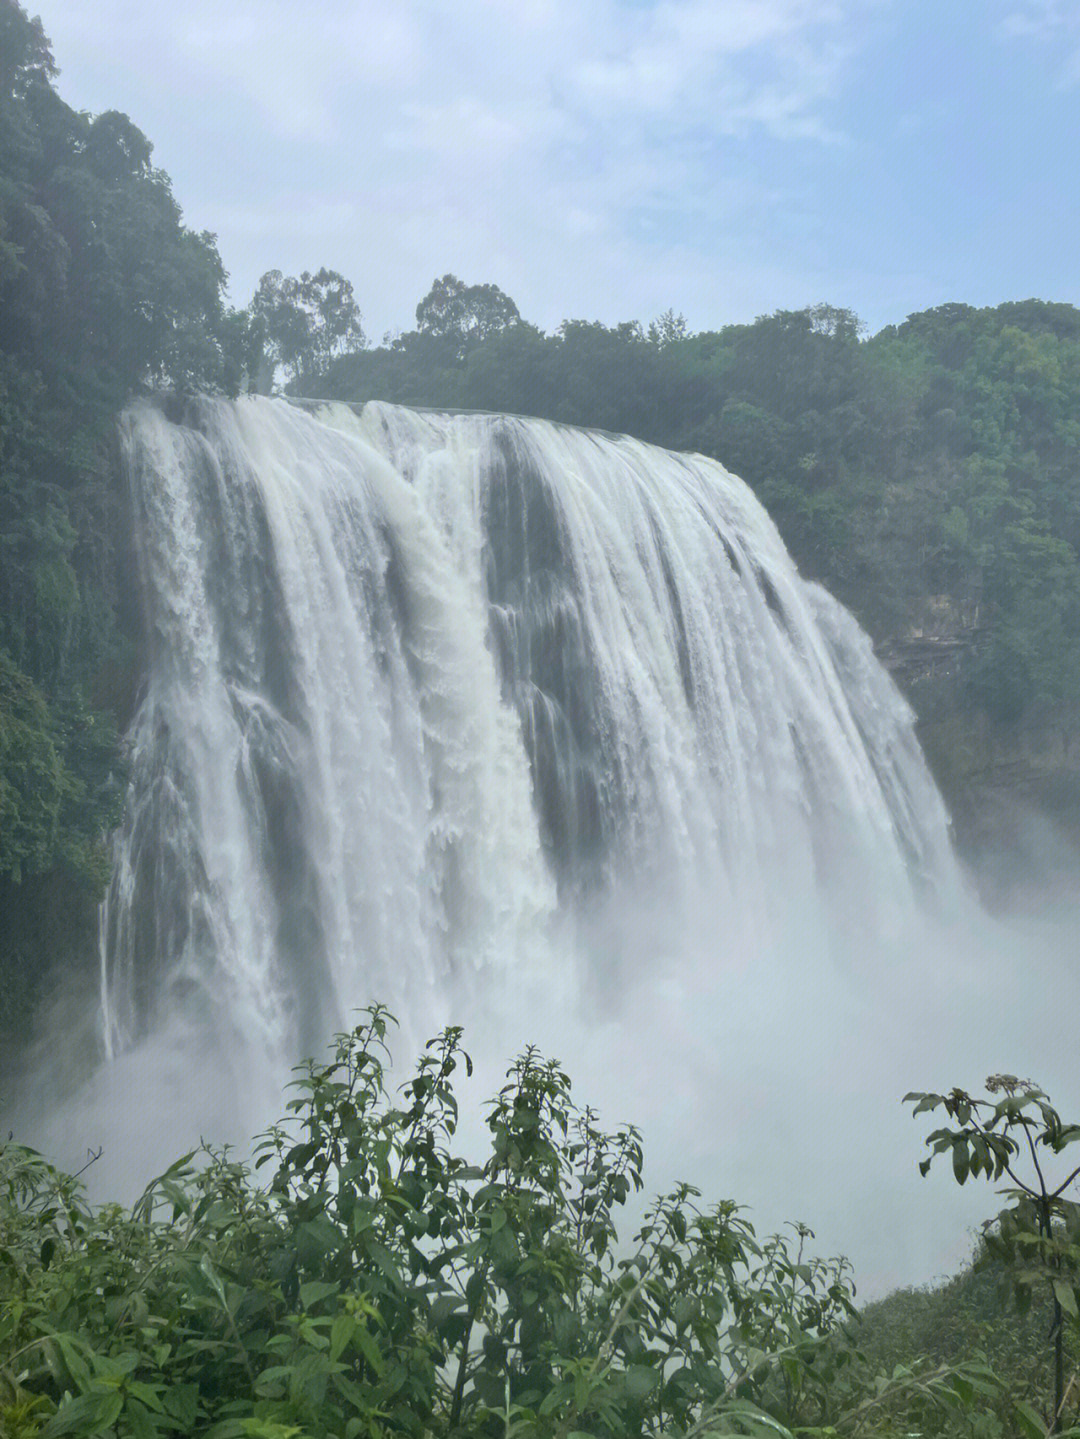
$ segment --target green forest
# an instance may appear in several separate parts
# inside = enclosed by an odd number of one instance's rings
[[[147,392],[251,393],[522,413],[711,455],[754,487],[801,568],[851,607],[907,688],[939,779],[954,800],[1034,736],[1059,737],[1047,764],[1061,784],[1080,706],[1080,309],[1048,300],[936,307],[869,335],[852,311],[823,303],[697,334],[676,314],[612,325],[576,318],[544,334],[497,285],[437,277],[417,305],[415,328],[371,346],[362,328],[363,282],[322,267],[295,277],[269,271],[246,307],[233,307],[214,234],[191,231],[149,141],[125,114],[84,114],[63,102],[47,36],[16,0],[0,0],[0,1056],[12,1057],[59,985],[96,966],[97,918],[126,781],[121,737],[138,697],[143,639],[133,590],[115,417],[129,399]],[[930,1138],[959,1181],[987,1178],[1008,1188],[1006,1213],[988,1229],[970,1270],[939,1290],[901,1294],[861,1312],[844,1262],[811,1258],[809,1232],[763,1239],[733,1203],[711,1207],[687,1185],[654,1202],[635,1232],[616,1232],[616,1213],[640,1185],[641,1145],[632,1128],[605,1134],[590,1110],[576,1108],[560,1067],[529,1051],[489,1107],[490,1154],[475,1162],[455,1153],[453,1073],[466,1065],[457,1030],[432,1043],[403,1094],[386,1088],[387,1015],[377,1010],[327,1058],[300,1073],[287,1130],[265,1135],[254,1171],[215,1149],[183,1158],[132,1207],[89,1205],[80,1183],[11,1138],[0,1142],[0,1436],[207,1434],[215,1439],[382,1435],[616,1436],[649,1434],[1038,1436],[1080,1420],[1080,1211],[1046,1186],[1040,1164],[1080,1137],[1033,1085],[1007,1077],[981,1102],[960,1093],[915,1098],[952,1124]]]

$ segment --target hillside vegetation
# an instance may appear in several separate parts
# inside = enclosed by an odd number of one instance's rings
[[[150,143],[125,115],[109,112],[94,117],[72,110],[56,93],[51,52],[40,25],[11,0],[0,0],[0,1052],[7,1052],[47,989],[51,965],[86,956],[96,934],[96,909],[111,865],[105,837],[118,818],[124,778],[117,736],[130,711],[138,676],[138,625],[124,606],[125,547],[116,435],[116,411],[139,388],[168,385],[226,386],[231,331],[222,300],[225,275],[212,236],[184,228],[167,176],[152,165]]]

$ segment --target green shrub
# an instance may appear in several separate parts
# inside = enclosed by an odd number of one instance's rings
[[[11,1439],[204,1434],[209,1439],[453,1435],[564,1439],[591,1436],[885,1432],[926,1412],[956,1414],[957,1432],[981,1432],[965,1416],[978,1387],[994,1388],[978,1363],[951,1370],[915,1365],[875,1382],[853,1341],[854,1293],[846,1263],[806,1257],[807,1229],[760,1241],[736,1204],[701,1205],[693,1187],[682,1183],[649,1205],[632,1241],[619,1240],[614,1214],[641,1185],[642,1147],[633,1127],[604,1132],[592,1111],[574,1105],[563,1069],[529,1049],[517,1060],[487,1111],[489,1153],[476,1165],[455,1153],[454,1073],[470,1066],[455,1028],[430,1043],[409,1082],[395,1095],[385,1081],[387,1013],[376,1006],[324,1062],[299,1070],[287,1120],[260,1139],[253,1170],[223,1151],[189,1153],[151,1184],[133,1208],[88,1206],[78,1178],[61,1174],[31,1150],[10,1142],[0,1149],[0,1432]]]

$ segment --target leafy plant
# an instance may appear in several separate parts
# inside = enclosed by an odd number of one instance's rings
[[[9,1142],[0,1149],[0,1432],[12,1439],[195,1434],[211,1439],[351,1439],[389,1435],[535,1439],[623,1439],[629,1435],[808,1435],[880,1433],[947,1412],[963,1433],[994,1380],[976,1359],[952,1366],[912,1363],[876,1377],[854,1342],[854,1292],[846,1263],[811,1258],[805,1226],[761,1241],[734,1202],[703,1206],[694,1188],[682,1183],[649,1204],[631,1240],[620,1238],[614,1217],[641,1185],[642,1149],[633,1127],[605,1131],[591,1110],[576,1107],[562,1067],[529,1048],[516,1060],[487,1109],[488,1154],[477,1164],[456,1153],[456,1075],[471,1068],[455,1027],[430,1042],[410,1079],[395,1094],[387,1085],[388,1012],[376,1005],[325,1060],[298,1070],[285,1120],[260,1139],[253,1171],[222,1150],[184,1155],[128,1209],[87,1205],[78,1176],[62,1175],[32,1150]]]
[[[1052,1175],[1049,1166],[1080,1138],[1080,1125],[1065,1123],[1044,1092],[1028,1080],[1001,1073],[985,1081],[989,1099],[975,1098],[959,1088],[947,1094],[913,1093],[905,1097],[917,1114],[942,1109],[953,1124],[933,1131],[926,1140],[932,1152],[919,1166],[924,1177],[938,1156],[949,1155],[955,1180],[962,1185],[970,1177],[1012,1181],[999,1192],[1011,1202],[984,1226],[984,1258],[1000,1262],[1012,1282],[1017,1305],[1022,1312],[1030,1306],[1033,1293],[1044,1290],[1050,1302],[1052,1319],[1047,1340],[1052,1366],[1052,1402],[1048,1419],[1051,1433],[1062,1428],[1065,1406],[1076,1378],[1065,1386],[1065,1326],[1080,1333],[1080,1203],[1065,1196],[1080,1175],[1080,1164]],[[1041,1430],[1033,1410],[1027,1416]]]

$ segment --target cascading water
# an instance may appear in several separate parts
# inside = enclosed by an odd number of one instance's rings
[[[842,1111],[864,1087],[880,1109],[913,1084],[956,1081],[957,1073],[927,1073],[921,1056],[948,1049],[953,1004],[968,1003],[972,972],[955,939],[973,915],[950,851],[947,817],[914,739],[913,718],[853,620],[819,588],[800,579],[772,523],[747,488],[713,461],[524,418],[413,412],[387,405],[304,407],[253,399],[136,405],[121,420],[147,635],[146,689],[130,734],[132,781],[102,928],[102,1038],[123,1105],[171,1053],[167,1102],[212,1134],[214,1102],[227,1092],[241,1136],[275,1113],[286,1068],[376,998],[411,1021],[410,1042],[450,1019],[491,1035],[499,1059],[536,1037],[636,1104],[627,1115],[670,1135],[691,1177],[719,1161],[730,1193],[761,1156],[761,1122],[800,1173],[813,1146],[782,1105],[830,1093]],[[992,1009],[984,1028],[988,1068],[1001,1067]],[[703,1128],[676,1118],[704,1105],[723,1117]],[[738,1073],[740,1099],[720,1100]]]
[[[630,895],[662,917],[661,932],[693,931],[699,961],[721,969],[811,911],[841,934],[856,894],[861,934],[889,935],[931,886],[946,903],[954,882],[945,815],[913,739],[911,715],[841,609],[799,578],[772,524],[747,489],[711,461],[523,419],[415,413],[379,404],[308,413],[281,403],[198,401],[179,425],[148,404],[123,419],[151,654],[146,693],[132,732],[133,782],[104,929],[103,1007],[106,1045],[113,1054],[178,1010],[261,1050],[301,1053],[372,996],[425,1014],[439,990],[468,996],[471,975],[581,965]],[[601,986],[633,963],[612,937],[605,970],[570,977]]]

